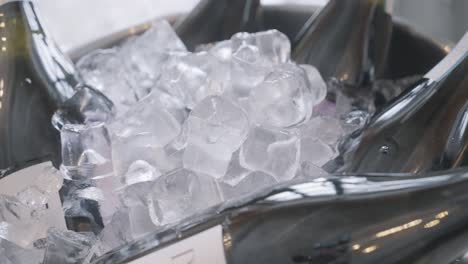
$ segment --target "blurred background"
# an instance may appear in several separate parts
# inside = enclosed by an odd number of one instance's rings
[[[38,0],[42,15],[49,29],[63,50],[67,52],[99,38],[140,23],[145,22],[155,17],[183,13],[188,11],[196,5],[199,0]],[[394,14],[399,17],[409,22],[419,30],[437,39],[455,42],[462,36],[468,26],[468,0],[394,0]],[[324,5],[328,0],[262,0],[263,4],[275,4]]]

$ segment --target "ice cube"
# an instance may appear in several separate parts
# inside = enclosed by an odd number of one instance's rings
[[[315,138],[319,139],[323,142],[335,148],[337,145],[340,139],[344,136],[345,132],[343,129],[339,120],[333,117],[327,116],[320,116],[312,118],[309,122],[301,126],[300,130],[302,138]]]
[[[225,175],[220,181],[227,184],[231,186],[235,186],[236,185],[246,177],[251,171],[241,166],[239,158],[240,153],[240,149],[233,154],[226,173]]]
[[[49,199],[49,195],[41,190],[35,186],[31,186],[19,192],[16,196],[18,200],[29,208],[36,211],[45,210]]]
[[[31,246],[34,241],[43,237],[44,233],[44,229],[48,226],[41,219],[45,212],[45,204],[47,201],[43,194],[39,192],[40,196],[38,197],[33,196],[33,195],[37,189],[32,190],[31,187],[20,193],[19,197],[0,195],[0,238],[7,240],[21,247],[25,248]]]
[[[256,86],[261,83],[271,67],[276,64],[289,62],[291,46],[287,36],[276,30],[267,31],[253,34],[245,33],[238,33],[231,38],[231,47],[232,51],[231,64],[231,74],[232,88],[231,93],[233,97],[238,98],[247,97],[252,89]]]
[[[153,181],[162,174],[158,170],[145,161],[141,160],[137,160],[130,165],[128,170],[126,174],[125,175],[125,181],[127,185],[131,185],[136,183],[145,182],[149,182]]]
[[[109,136],[106,128],[103,123],[88,125],[78,125],[68,124],[63,127],[61,131],[62,151],[62,170],[67,178],[77,180],[90,179],[109,176],[112,172],[111,152]]]
[[[249,127],[249,122],[245,113],[242,109],[223,97],[215,96],[211,96],[202,101],[191,113],[188,119],[188,145],[184,154],[184,167],[191,170],[208,174],[216,178],[220,178],[225,174],[233,152],[237,150],[246,138]]]
[[[54,228],[48,229],[47,244],[47,248],[44,260],[44,264],[72,264],[81,263],[87,256],[91,248],[96,241],[95,237],[87,232],[87,234],[72,232],[74,231],[61,230]]]
[[[212,95],[218,95],[223,93],[229,81],[230,75],[230,69],[229,65],[223,63],[214,56],[206,52],[185,54],[181,56],[175,56],[166,64],[159,80],[158,87],[170,94],[183,99],[187,108],[192,109],[202,100],[206,97]]]
[[[157,227],[152,221],[149,210],[148,206],[144,205],[137,205],[127,208],[129,216],[129,225],[128,227],[130,231],[132,239],[136,239],[140,238],[145,235],[155,231]]]
[[[274,177],[266,173],[257,171],[258,172],[251,172],[246,175],[242,179],[242,180],[233,186],[225,183],[221,183],[220,187],[223,197],[225,201],[235,199],[239,199],[248,195],[251,195],[263,189],[271,187],[275,185],[278,181]]]
[[[163,225],[170,224],[199,212],[221,202],[220,195],[217,188],[216,183],[212,177],[195,173],[185,169],[179,169],[162,176],[157,180],[153,187],[148,200],[150,203],[150,214],[154,224],[158,226]]]
[[[240,164],[244,167],[253,171],[261,171],[272,175],[280,182],[293,179],[299,167],[300,155],[300,141],[298,135],[298,131],[294,130],[273,130],[257,126],[253,126],[250,131],[247,139],[241,147],[240,158]]]
[[[301,139],[301,161],[306,161],[311,163],[318,167],[321,167],[333,159],[338,156],[338,152],[318,138],[310,137],[306,137]]]
[[[257,123],[266,126],[286,128],[307,121],[310,117],[312,113],[313,102],[315,101],[309,89],[307,77],[303,69],[293,64],[288,63],[275,66],[262,83],[253,89],[249,97],[250,110],[252,115]]]
[[[53,115],[52,122],[53,126],[59,130],[67,124],[89,124],[104,123],[115,117],[114,104],[107,97],[100,92],[87,86],[78,86],[75,94],[63,104],[57,112]]]
[[[253,46],[257,48],[262,58],[262,60],[266,60],[273,64],[278,64],[287,62],[290,60],[291,46],[290,42],[287,36],[277,30],[269,30],[265,31],[251,34],[252,33],[238,33],[233,36],[231,40],[232,42],[232,49],[234,52],[238,52],[242,46],[248,45]]]
[[[48,194],[50,194],[55,193],[59,191],[63,184],[63,177],[60,171],[59,171],[52,166],[47,166],[38,175],[35,180],[35,184],[34,185],[40,190]]]
[[[186,48],[167,21],[157,21],[153,23],[152,27],[140,36],[134,38],[124,44],[121,49],[120,55],[129,74],[129,81],[131,85],[135,90],[139,98],[143,98],[153,89],[155,84],[161,73],[162,67],[169,57],[172,52],[186,52]]]
[[[162,149],[172,141],[177,138],[181,131],[181,123],[185,117],[182,109],[168,108],[161,104],[159,96],[152,96],[150,95],[133,107],[133,108],[109,125],[112,141],[112,153],[114,169],[117,176],[123,179],[132,164],[138,160],[142,160],[146,162],[150,165],[157,168],[156,153]]]
[[[321,168],[309,162],[306,161],[301,164],[301,169],[300,173],[299,178],[306,179],[314,179],[319,178],[326,177],[330,176],[330,174]]]
[[[342,124],[347,133],[349,134],[364,127],[369,119],[370,118],[370,114],[368,112],[360,110],[356,110],[348,113],[343,116],[342,119],[343,120]]]
[[[37,248],[23,248],[16,245],[6,240],[0,239],[0,263],[5,264],[42,264],[44,257],[44,250]]]
[[[106,252],[117,248],[127,243],[133,239],[129,228],[130,224],[129,217],[127,212],[123,210],[119,210],[113,215],[112,219],[104,228],[99,235],[99,240],[102,244]]]
[[[307,75],[309,83],[310,90],[312,94],[314,99],[314,103],[312,104],[316,105],[320,103],[326,98],[327,94],[327,86],[320,73],[315,66],[303,64],[305,65],[300,65],[305,71]]]
[[[118,55],[118,49],[107,49],[94,51],[80,59],[77,65],[81,75],[87,84],[88,84],[100,91],[110,99],[112,100],[119,113],[125,112],[129,107],[137,102],[137,96],[134,90],[129,84],[127,80],[129,73],[125,68],[121,59]]]

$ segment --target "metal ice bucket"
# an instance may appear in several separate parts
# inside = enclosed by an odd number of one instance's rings
[[[442,43],[415,30],[409,25],[401,20],[395,18],[389,58],[388,64],[383,78],[390,79],[395,79],[412,75],[421,75],[427,72],[441,60],[443,59],[450,49],[450,43]],[[263,21],[266,29],[277,29],[283,32],[292,40],[307,20],[317,9],[317,7],[309,6],[301,6],[283,5],[281,6],[267,6],[263,7]],[[112,35],[104,37],[94,42],[75,50],[70,53],[71,58],[75,61],[84,55],[93,50],[101,48],[107,48],[120,43],[127,38],[133,35],[142,33],[150,26],[151,22],[149,22],[135,27],[133,27]],[[135,256],[140,255],[140,251],[142,247],[134,246],[115,251],[115,255],[131,255]],[[178,17],[169,17],[169,21],[175,21]]]

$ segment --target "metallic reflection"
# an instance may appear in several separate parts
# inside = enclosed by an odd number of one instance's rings
[[[409,222],[405,224],[382,231],[376,234],[376,238],[380,238],[400,232],[416,226],[422,223],[422,219],[416,219],[416,220]]]
[[[362,253],[367,254],[371,253],[378,249],[379,248],[375,245],[371,246],[370,246],[362,250]]]
[[[433,220],[429,222],[424,225],[424,228],[431,228],[439,224],[440,222],[440,220]]]

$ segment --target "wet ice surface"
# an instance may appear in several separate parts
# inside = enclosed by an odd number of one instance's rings
[[[95,51],[81,59],[78,66],[84,80],[112,100],[115,108],[95,91],[84,88],[54,116],[54,124],[60,131],[62,143],[62,164],[60,170],[65,182],[62,190],[64,214],[72,229],[89,233],[75,233],[63,230],[45,228],[40,220],[49,193],[58,191],[61,181],[54,177],[41,180],[33,187],[19,193],[14,197],[0,196],[0,251],[15,246],[14,250],[21,256],[45,255],[45,263],[81,263],[163,227],[171,225],[220,203],[243,198],[280,183],[295,179],[311,179],[328,176],[324,166],[340,155],[339,146],[343,139],[351,133],[362,128],[375,108],[368,98],[353,99],[341,92],[340,83],[334,82],[330,91],[317,69],[309,65],[298,65],[290,60],[291,45],[286,36],[275,30],[252,34],[240,33],[225,41],[202,46],[197,53],[189,53],[166,21],[157,22],[145,33],[111,49]],[[4,263],[16,261],[0,254]],[[76,109],[84,110],[78,116]]]

